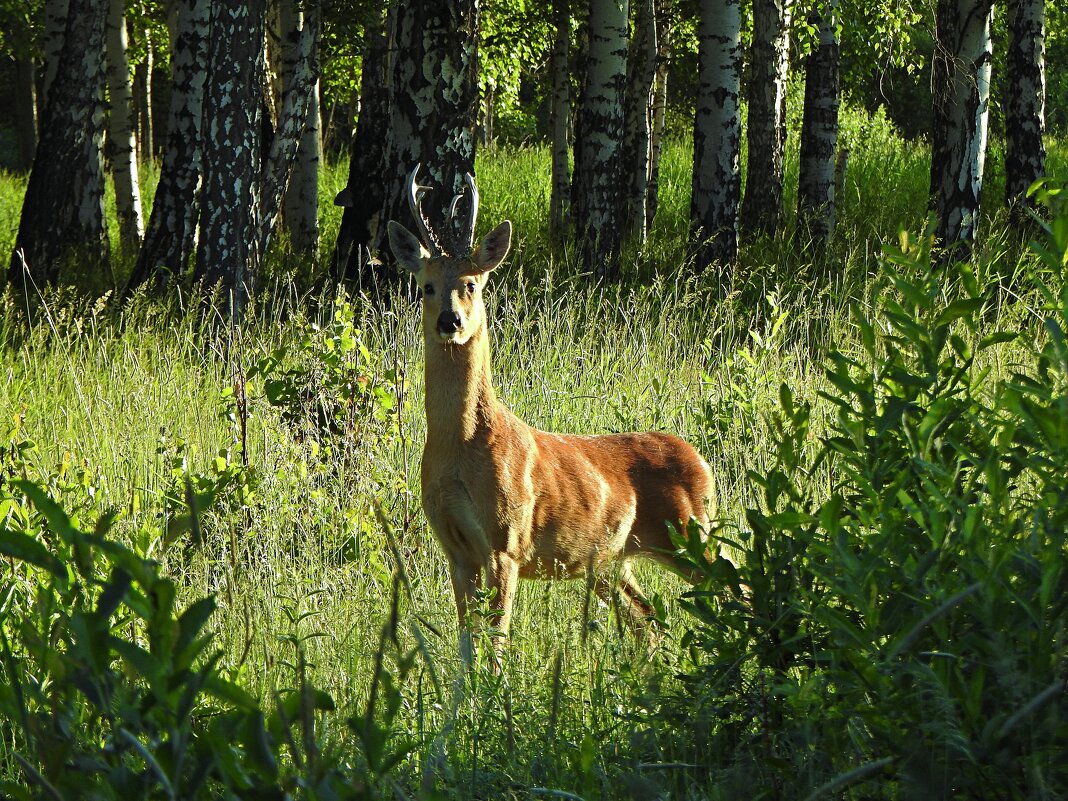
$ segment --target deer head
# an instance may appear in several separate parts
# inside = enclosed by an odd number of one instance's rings
[[[451,203],[447,223],[450,235],[442,236],[434,232],[420,205],[420,195],[428,189],[417,184],[420,165],[416,165],[408,178],[408,199],[412,214],[420,230],[419,238],[397,222],[389,221],[388,232],[391,250],[401,266],[413,274],[422,292],[424,334],[427,340],[461,346],[485,326],[485,309],[481,294],[490,272],[504,260],[510,247],[511,222],[504,221],[487,234],[475,248],[474,233],[478,210],[478,192],[471,174],[465,174],[469,204],[468,215],[461,215],[460,207],[463,194],[456,195]]]

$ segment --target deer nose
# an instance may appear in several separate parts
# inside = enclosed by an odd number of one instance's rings
[[[456,332],[460,330],[462,324],[462,320],[459,314],[454,311],[444,311],[439,314],[437,325],[438,331],[443,334]]]

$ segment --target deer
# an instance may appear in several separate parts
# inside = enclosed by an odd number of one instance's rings
[[[490,275],[504,261],[511,247],[512,225],[506,219],[473,244],[480,197],[473,177],[465,174],[468,213],[459,211],[463,192],[454,196],[443,233],[435,232],[421,207],[421,195],[429,189],[417,183],[419,164],[408,175],[407,198],[419,237],[392,219],[388,224],[388,241],[398,264],[413,276],[422,294],[422,330],[425,347],[426,440],[421,463],[422,505],[427,519],[446,556],[459,620],[461,656],[470,663],[472,656],[470,613],[485,572],[495,660],[498,669],[508,637],[518,579],[591,577],[598,597],[609,603],[617,592],[621,616],[628,627],[640,631],[655,613],[635,579],[629,560],[646,556],[674,568],[671,526],[681,531],[694,519],[706,531],[715,504],[713,474],[706,460],[682,438],[658,432],[585,435],[544,432],[525,423],[498,398],[493,382],[490,338],[484,295]]]

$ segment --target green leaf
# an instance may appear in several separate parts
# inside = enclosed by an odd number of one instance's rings
[[[41,543],[32,537],[24,533],[2,528],[0,532],[0,554],[14,558],[26,563],[45,569],[61,580],[66,580],[68,576],[66,568],[60,560]]]
[[[28,496],[41,515],[45,518],[53,532],[68,544],[74,544],[81,532],[74,526],[65,511],[39,486],[33,482],[21,479],[10,482]]]
[[[936,326],[944,326],[958,319],[966,317],[972,317],[981,310],[985,302],[982,298],[965,298],[953,301],[937,316],[935,323]]]
[[[226,702],[237,708],[251,711],[259,709],[258,701],[244,689],[235,683],[225,679],[215,674],[208,677],[204,685],[205,690],[216,699]]]

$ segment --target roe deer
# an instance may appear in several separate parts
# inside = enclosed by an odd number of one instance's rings
[[[517,578],[576,577],[593,570],[597,595],[609,601],[615,580],[627,624],[635,628],[654,612],[632,576],[626,559],[640,554],[671,564],[674,549],[667,524],[682,528],[692,517],[707,527],[714,486],[709,466],[693,447],[675,436],[653,432],[588,436],[547,433],[528,426],[497,398],[492,381],[490,345],[483,294],[490,272],[502,262],[510,249],[511,223],[502,222],[473,247],[479,196],[472,177],[466,175],[470,210],[465,220],[457,213],[461,194],[452,201],[448,236],[437,236],[421,212],[417,165],[408,178],[408,200],[422,239],[392,220],[388,226],[390,246],[399,263],[413,274],[422,292],[422,322],[425,345],[425,395],[427,434],[421,469],[423,509],[447,556],[461,629],[461,652],[470,660],[470,636],[466,628],[469,608],[485,567],[492,611],[500,636],[493,642],[498,653],[508,632]]]

